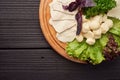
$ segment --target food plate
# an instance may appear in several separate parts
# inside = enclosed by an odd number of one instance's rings
[[[42,31],[46,39],[53,49],[59,54],[65,58],[71,61],[79,63],[84,63],[84,64],[87,62],[81,61],[79,60],[71,57],[67,54],[65,50],[66,46],[66,44],[61,42],[58,40],[57,40],[56,36],[56,32],[53,28],[49,23],[50,16],[50,12],[49,3],[53,0],[41,0],[40,4],[39,13],[39,17]]]

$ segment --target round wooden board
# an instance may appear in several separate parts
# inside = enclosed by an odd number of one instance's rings
[[[79,60],[71,57],[65,52],[66,44],[59,41],[59,39],[58,41],[56,37],[56,33],[52,26],[49,24],[50,15],[50,11],[49,4],[52,0],[41,0],[40,4],[39,13],[39,17],[42,31],[45,37],[48,42],[57,53],[69,60],[79,63],[86,63],[84,62]]]

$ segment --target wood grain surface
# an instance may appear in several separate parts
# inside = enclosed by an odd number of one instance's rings
[[[115,60],[110,62],[103,62],[102,64],[95,66],[82,64],[78,64],[67,60],[59,55],[51,48],[45,39],[39,25],[39,7],[40,1],[38,0],[0,0],[0,80],[120,80],[120,57]]]

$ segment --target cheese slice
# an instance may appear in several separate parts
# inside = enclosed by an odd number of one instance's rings
[[[56,0],[59,2],[63,4],[68,5],[72,2],[76,1],[74,0]]]
[[[116,18],[120,19],[120,0],[116,0],[117,4],[117,7],[114,8],[108,12],[107,16],[115,17]]]
[[[67,11],[69,10],[64,10],[63,8],[63,4],[59,2],[52,2],[51,4],[51,8],[55,11],[57,11],[67,14],[75,15],[77,12],[77,10],[72,12]]]
[[[52,6],[53,4],[51,2],[50,7],[50,11],[52,20],[75,20],[75,15],[71,14],[67,14],[64,12],[60,11],[60,8],[58,12],[58,10],[54,10]]]
[[[67,20],[55,21],[51,19],[50,19],[49,23],[53,26],[56,31],[56,32],[60,33],[72,27],[77,24],[75,20]]]
[[[75,0],[52,0],[54,1],[49,4],[50,8],[50,11],[51,17],[49,21],[49,22],[55,30],[57,33],[56,35],[57,39],[61,41],[62,42],[70,42],[74,40],[76,36],[77,26],[77,21],[75,20],[75,16],[77,12],[77,11],[70,12],[66,10],[64,10],[62,6],[65,5],[67,5],[71,2]]]
[[[77,28],[75,24],[72,28],[68,29],[61,33],[57,33],[56,37],[58,37],[56,38],[62,42],[70,42],[74,40],[76,36],[76,32]]]

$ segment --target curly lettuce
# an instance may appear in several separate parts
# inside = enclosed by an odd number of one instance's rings
[[[120,20],[112,17],[109,17],[109,20],[110,18],[113,22],[114,23],[113,27],[109,30],[110,34],[111,32],[113,36],[114,37],[116,42],[117,42],[119,47],[120,47]]]
[[[83,14],[87,16],[85,17],[88,18],[101,14],[106,14],[110,9],[111,11],[111,9],[116,7],[116,1],[114,0],[94,0],[96,4],[97,5],[93,7],[89,7],[83,8]]]
[[[88,61],[93,64],[95,64],[93,65],[97,64],[101,63],[104,59],[105,61],[104,55],[102,53],[102,47],[99,45],[104,45],[107,43],[100,43],[100,42],[98,39],[96,43],[94,43],[96,44],[92,46],[87,44],[84,39],[83,43],[82,41],[81,43],[76,40],[75,40],[72,42],[68,43],[67,48],[66,46],[66,50],[69,55],[84,61]]]

